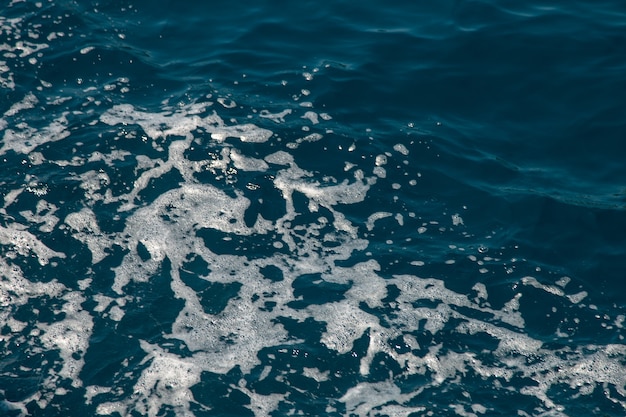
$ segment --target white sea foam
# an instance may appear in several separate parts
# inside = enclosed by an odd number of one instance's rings
[[[269,119],[275,122],[276,123],[284,123],[285,121],[285,117],[291,114],[292,113],[292,109],[286,109],[282,111],[277,113],[272,113],[267,110],[262,110],[259,114],[261,117]]]
[[[37,380],[37,388],[18,401],[0,400],[0,411],[28,415],[27,405],[55,412],[58,400],[74,388],[101,415],[162,415],[192,416],[199,403],[191,390],[207,373],[244,375],[226,388],[249,396],[247,408],[257,416],[269,416],[293,402],[289,392],[261,393],[249,381],[283,382],[296,373],[318,384],[329,384],[337,376],[333,369],[315,367],[314,361],[299,369],[289,363],[290,354],[307,348],[307,343],[289,332],[280,321],[287,319],[305,327],[307,320],[320,324],[319,340],[314,340],[316,351],[342,362],[342,354],[356,359],[357,383],[337,388],[335,398],[328,398],[327,412],[366,416],[434,415],[419,397],[425,390],[464,385],[469,374],[495,389],[538,399],[533,415],[565,416],[565,404],[559,404],[559,392],[568,387],[574,400],[602,396],[617,408],[626,409],[625,345],[572,342],[563,322],[552,337],[562,344],[554,348],[528,332],[525,314],[530,292],[538,292],[557,309],[571,309],[582,316],[592,310],[593,320],[623,329],[624,316],[610,317],[583,302],[591,295],[567,278],[506,275],[514,288],[504,300],[492,291],[488,279],[472,285],[467,294],[450,289],[444,279],[419,277],[410,271],[438,262],[407,250],[406,274],[390,276],[384,260],[369,246],[386,229],[427,241],[433,234],[464,227],[464,219],[451,208],[444,217],[412,223],[415,213],[365,204],[375,183],[395,190],[401,201],[404,188],[396,178],[396,157],[409,167],[407,143],[376,151],[354,138],[340,167],[328,167],[343,178],[303,169],[298,157],[306,148],[325,149],[324,123],[332,119],[327,113],[315,113],[312,91],[300,89],[290,108],[261,110],[245,124],[223,119],[216,113],[244,109],[238,97],[217,97],[217,111],[209,100],[169,106],[167,98],[156,113],[130,104],[110,105],[102,91],[127,94],[131,80],[123,75],[97,88],[81,78],[83,101],[45,80],[6,106],[0,122],[1,139],[0,156],[19,155],[29,170],[3,189],[0,232],[0,320],[6,360],[28,354],[29,364],[1,374],[2,381],[25,376]],[[134,369],[124,360],[116,377],[87,384],[81,377],[97,326],[114,331],[124,324],[135,303],[151,302],[130,288],[152,285],[158,273],[168,278],[173,304],[180,302],[172,323],[164,323],[161,332],[137,343],[144,355]],[[16,70],[39,68],[47,49],[73,34],[60,28],[44,33],[35,19],[0,17],[1,46],[0,89],[16,90]],[[237,290],[220,311],[208,309],[202,293],[188,286],[181,272],[191,257],[205,261],[209,270],[194,277],[201,282],[236,286]],[[50,157],[44,146],[68,139],[79,128],[74,117],[100,129],[102,146],[83,151],[82,137],[71,144],[77,154]],[[237,181],[241,173],[263,176],[281,196],[265,202],[279,213],[272,221],[252,212],[256,188]],[[446,252],[442,267],[455,268],[468,258],[482,275],[504,266],[494,246],[487,256],[473,254],[459,259]],[[337,286],[339,295],[331,302],[309,301],[293,287],[304,276],[316,276],[313,284]],[[486,414],[493,410],[471,398],[456,398],[448,411],[464,417]],[[51,201],[51,194],[63,194],[66,182],[77,185],[73,202]],[[381,356],[401,370],[401,375],[373,373]],[[90,263],[76,280],[55,264]],[[151,196],[151,185],[173,173],[180,181]],[[296,124],[293,136],[276,135],[262,125],[273,122],[284,131],[286,122]],[[124,187],[112,184],[121,165],[130,165]],[[75,49],[82,60],[94,56],[94,45],[84,44]],[[483,351],[464,348],[463,340],[488,340]],[[66,249],[78,244],[91,254],[91,262]],[[105,210],[122,228],[110,232],[102,215]],[[40,181],[37,176],[47,165],[56,170],[51,180]],[[188,158],[192,147],[206,147],[206,158]],[[301,73],[312,90],[318,68]],[[423,382],[409,390],[402,384],[413,374]],[[395,251],[402,237],[381,236]],[[272,266],[281,279],[269,279],[262,271]],[[96,267],[104,267],[113,277],[97,277]],[[148,152],[142,153],[140,139],[148,142]],[[212,180],[199,181],[200,175],[213,174]],[[351,205],[359,205],[359,214],[349,213]],[[277,361],[264,363],[261,352]],[[184,354],[171,347],[182,343]],[[121,385],[131,379],[127,393]],[[117,145],[106,144],[112,135]],[[283,370],[273,363],[288,363]]]
[[[407,393],[403,394],[398,386],[389,381],[374,383],[361,383],[352,388],[340,399],[346,406],[346,410],[352,415],[363,416],[363,417],[372,415],[373,410],[382,415],[391,415],[401,417],[406,417],[412,414],[425,411],[426,407],[404,407],[399,405],[410,400],[415,393]]]
[[[79,376],[80,372],[84,364],[83,356],[89,346],[89,339],[93,325],[92,316],[80,306],[86,300],[80,292],[68,291],[59,299],[64,302],[61,308],[57,313],[61,313],[65,316],[64,320],[48,324],[40,324],[39,327],[43,333],[40,339],[44,346],[49,350],[57,350],[62,360],[62,366],[47,383],[50,387],[54,386],[64,379],[71,381],[72,386],[77,387],[83,386]]]
[[[130,104],[116,105],[102,112],[97,122],[121,139],[136,140],[143,134],[152,144],[150,156],[117,149],[94,151],[79,157],[47,162],[41,153],[34,159],[60,167],[84,167],[73,178],[83,195],[80,203],[60,221],[59,205],[47,202],[42,194],[35,208],[19,211],[27,225],[12,223],[0,227],[0,244],[8,248],[0,262],[0,320],[12,332],[5,336],[59,355],[54,368],[42,370],[42,391],[27,398],[45,407],[64,392],[60,385],[85,389],[86,403],[95,404],[100,415],[140,413],[157,416],[166,405],[178,416],[192,415],[193,387],[202,380],[204,371],[225,375],[237,368],[245,377],[259,371],[258,380],[284,378],[288,371],[323,384],[335,377],[332,372],[311,366],[279,372],[260,358],[261,351],[277,355],[292,346],[298,349],[306,342],[289,333],[280,319],[304,323],[307,319],[323,325],[318,343],[331,354],[356,356],[360,381],[333,398],[349,413],[361,416],[382,414],[402,416],[429,412],[417,400],[424,389],[458,384],[468,373],[508,390],[521,384],[520,394],[538,398],[543,412],[559,416],[564,406],[554,399],[553,388],[568,385],[577,396],[591,395],[598,387],[611,386],[606,398],[625,406],[612,392],[626,396],[622,357],[626,354],[624,345],[591,345],[551,348],[527,333],[523,309],[526,291],[538,291],[566,306],[586,311],[581,301],[589,295],[582,289],[572,290],[571,278],[561,278],[554,284],[532,276],[521,277],[512,294],[497,307],[487,283],[477,282],[466,295],[449,289],[443,279],[419,277],[410,273],[388,276],[381,259],[360,258],[370,245],[360,232],[365,228],[369,239],[391,221],[397,231],[410,227],[424,238],[450,224],[450,217],[423,220],[415,227],[413,212],[389,212],[373,206],[359,223],[345,213],[349,206],[366,201],[372,187],[393,171],[392,152],[337,168],[343,179],[302,169],[293,149],[305,143],[328,140],[315,131],[281,147],[273,147],[274,133],[253,124],[227,124],[211,109],[211,102],[199,102],[155,112],[140,110]],[[118,391],[113,380],[85,387],[80,378],[95,322],[100,321],[113,328],[124,322],[133,302],[142,302],[141,294],[130,293],[131,284],[150,285],[157,274],[165,272],[174,300],[182,302],[172,323],[155,340],[139,340],[144,356],[135,373],[131,396]],[[91,253],[91,265],[104,263],[117,247],[124,252],[111,268],[114,278],[106,293],[89,292],[97,277],[83,278],[74,290],[53,279],[45,283],[32,282],[9,260],[34,257],[42,267],[72,256],[46,246],[35,232],[48,233],[64,230]],[[67,112],[40,129],[25,123],[17,127],[13,120],[28,114],[37,101],[28,95],[5,114],[7,128],[0,153],[14,152],[27,154],[43,144],[68,137]],[[192,289],[181,274],[190,258],[206,261],[209,271],[196,277],[201,282],[236,285],[238,290],[219,311],[208,309],[200,291]],[[239,172],[262,174],[283,197],[271,202],[281,215],[270,221],[257,212],[250,216],[254,201],[236,180]],[[258,416],[269,415],[288,400],[288,393],[260,394],[243,378],[228,389],[239,390],[251,399],[248,408]],[[58,320],[33,324],[13,317],[14,310],[44,296],[54,298]],[[316,303],[296,295],[295,281],[315,274],[313,285],[333,285],[343,290],[332,302]],[[126,216],[123,231],[107,232],[95,209],[101,204],[117,207],[117,216]],[[112,171],[121,160],[135,165],[127,189],[112,193]],[[485,339],[492,342],[491,352],[467,351],[447,344],[448,333],[457,338]],[[402,376],[386,375],[382,381],[366,382],[381,355],[402,368]],[[176,171],[181,181],[155,196],[145,197],[152,183]],[[490,411],[486,406],[470,401],[451,405],[456,415],[481,415]],[[16,188],[3,195],[2,215],[6,216],[25,193],[23,188]],[[468,260],[478,265],[500,262],[498,256],[480,258],[473,254],[459,258],[446,257],[452,266]],[[425,383],[410,393],[401,388],[402,377],[419,374]],[[228,188],[197,180],[200,173],[212,173],[216,181],[233,176]],[[189,160],[187,151],[210,142],[205,160]],[[292,111],[262,112],[258,116],[281,123]],[[230,138],[262,145],[251,154]],[[329,118],[308,111],[303,117],[314,125]],[[268,279],[262,271],[270,266],[280,272],[281,279]],[[188,352],[179,356],[169,343],[182,342]],[[397,143],[392,149],[404,156],[409,155],[406,146]],[[430,335],[439,342],[421,341],[417,330]],[[453,213],[452,226],[463,226],[463,218]],[[424,260],[409,260],[411,267],[425,267]],[[357,352],[356,343],[365,339],[365,352]],[[380,241],[399,242],[400,238],[386,236]],[[251,242],[268,242],[257,251]],[[624,320],[618,317],[609,321],[619,327]],[[19,409],[24,404],[0,405]]]
[[[244,171],[258,171],[262,172],[267,170],[269,168],[266,162],[260,159],[255,158],[247,157],[243,155],[235,149],[230,150],[230,157],[233,162],[235,167]]]
[[[40,389],[22,402],[36,401],[40,407],[45,408],[56,394],[63,395],[63,390],[58,390],[59,384],[65,380],[71,382],[72,387],[80,387],[82,383],[79,377],[80,372],[84,364],[83,356],[88,347],[92,328],[92,320],[90,314],[82,309],[81,304],[85,299],[82,293],[70,290],[55,279],[48,282],[33,282],[25,278],[22,271],[15,265],[10,266],[0,258],[0,295],[5,305],[0,311],[0,322],[7,323],[14,333],[7,336],[17,338],[17,347],[28,344],[31,356],[41,354],[45,351],[56,351],[60,358],[53,363],[44,363],[45,368],[36,371],[41,382]],[[27,305],[42,298],[47,298],[54,301],[59,306],[54,314],[62,314],[64,318],[60,321],[35,323],[36,327],[26,337],[18,335],[25,327],[34,324],[16,321],[11,315],[18,307]],[[24,409],[18,404],[8,404],[15,409]]]
[[[12,117],[21,111],[27,109],[33,109],[38,102],[38,100],[35,95],[30,93],[25,96],[23,100],[19,102],[13,104],[4,114],[5,117]]]
[[[97,409],[98,414],[110,414],[117,412],[122,415],[127,415],[131,412],[138,412],[143,415],[152,416],[158,415],[162,405],[167,404],[173,408],[177,416],[194,417],[188,406],[194,400],[189,388],[200,381],[200,368],[192,361],[186,360],[168,352],[160,347],[141,341],[141,346],[148,354],[141,363],[147,365],[134,387],[133,398],[126,401],[117,403],[111,402],[100,404]]]
[[[307,111],[302,117],[301,115],[302,118],[307,119],[314,125],[319,123],[319,117],[317,113],[311,111]]]
[[[399,144],[394,145],[393,149],[398,152],[405,156],[409,154],[409,150],[408,149],[404,144],[401,143],[397,143]]]
[[[128,103],[115,106],[106,112],[100,117],[100,121],[106,124],[114,126],[121,125],[135,124],[139,125],[148,136],[153,139],[165,138],[169,136],[181,136],[190,139],[193,137],[191,133],[199,128],[216,127],[221,127],[224,123],[222,119],[214,113],[206,116],[202,118],[197,115],[198,109],[192,113],[186,109],[175,111],[165,111],[158,113],[150,113],[138,110]]]
[[[44,244],[31,233],[24,229],[19,225],[14,224],[7,228],[0,226],[0,244],[9,246],[12,249],[8,252],[8,256],[21,256],[30,257],[31,254],[35,256],[40,265],[47,265],[52,258],[65,258],[65,253],[54,251]]]
[[[73,237],[78,240],[86,244],[92,255],[92,263],[97,264],[106,257],[105,251],[110,245],[110,240],[100,231],[95,214],[89,208],[84,208],[78,212],[70,213],[65,219],[65,223],[71,228]]]
[[[0,147],[0,156],[12,150],[20,154],[28,154],[41,145],[47,143],[59,141],[68,137],[70,133],[67,129],[68,121],[66,117],[69,113],[65,113],[53,121],[47,126],[42,129],[36,129],[31,127],[24,123],[20,124],[18,129],[7,129],[4,131],[2,147]]]
[[[225,373],[238,366],[245,375],[259,364],[258,351],[277,345],[297,343],[275,319],[282,316],[301,321],[311,318],[326,325],[320,343],[341,355],[351,352],[357,339],[368,333],[369,341],[366,354],[360,360],[359,370],[363,376],[369,375],[374,357],[382,352],[395,361],[409,374],[428,375],[433,386],[451,383],[471,371],[486,379],[495,378],[508,385],[519,372],[536,383],[521,392],[541,399],[546,410],[558,411],[560,406],[550,399],[549,388],[563,382],[583,391],[597,377],[596,366],[603,370],[605,383],[624,384],[614,359],[621,350],[617,347],[609,354],[599,348],[591,357],[576,349],[566,349],[572,360],[565,361],[524,332],[524,320],[519,309],[521,294],[516,295],[499,310],[489,307],[487,288],[482,284],[476,284],[474,298],[447,289],[442,280],[405,275],[384,279],[379,275],[380,265],[373,260],[342,268],[334,264],[334,259],[348,259],[353,252],[367,248],[367,241],[358,238],[357,228],[340,211],[341,205],[363,202],[376,177],[366,177],[361,169],[354,170],[354,180],[324,184],[311,172],[301,169],[290,153],[279,151],[260,158],[247,156],[235,147],[226,146],[219,159],[207,167],[224,170],[232,163],[235,168],[246,171],[267,171],[271,166],[278,170],[272,180],[284,199],[286,214],[272,223],[259,216],[255,225],[247,226],[243,218],[251,203],[240,192],[230,196],[210,185],[195,183],[193,175],[200,167],[186,161],[183,151],[190,146],[194,130],[201,127],[212,133],[213,139],[222,140],[223,126],[215,114],[207,118],[186,114],[184,109],[174,113],[147,114],[126,106],[119,106],[100,120],[108,124],[137,123],[154,138],[166,138],[170,135],[183,136],[187,140],[170,142],[167,160],[143,164],[148,167],[135,181],[135,188],[118,199],[132,202],[151,178],[157,178],[175,167],[187,181],[177,188],[166,192],[130,216],[123,234],[130,251],[115,272],[114,289],[122,300],[129,281],[147,282],[166,258],[171,262],[172,290],[185,303],[166,338],[181,340],[194,354],[181,359],[155,345],[142,342],[142,347],[153,361],[143,372],[136,387],[138,397],[100,405],[98,411],[105,415],[116,411],[122,414],[138,407],[145,413],[152,414],[166,404],[173,406],[180,415],[187,415],[192,398],[191,387],[198,382],[202,371]],[[498,342],[493,356],[503,364],[485,364],[472,352],[458,353],[434,344],[424,357],[395,351],[387,341],[399,337],[415,350],[421,346],[408,332],[421,327],[432,335],[449,330],[461,335],[487,335]],[[355,415],[370,415],[373,409],[399,415],[425,411],[423,407],[406,406],[420,391],[402,394],[393,378],[378,383],[362,383],[348,390],[339,400]],[[215,282],[241,284],[237,297],[231,299],[220,314],[207,314],[198,295],[181,280],[178,271],[191,253],[211,264],[211,273],[203,279]],[[261,259],[248,258],[243,247],[240,253],[216,255],[195,234],[202,229],[211,229],[237,236],[263,236],[274,230],[295,257],[280,253]],[[297,309],[289,306],[294,299],[292,282],[303,273],[319,273],[321,281],[350,286],[341,300]],[[341,246],[320,256],[322,230],[328,222],[325,218],[305,227],[305,241],[296,238],[291,223],[304,213],[296,211],[293,198],[296,192],[308,198],[308,213],[316,213],[322,206],[333,215],[333,235],[326,233],[323,239],[337,239]],[[361,307],[382,307],[389,283],[401,290],[394,302],[395,313],[384,323]],[[250,409],[262,416],[275,408],[282,397],[260,395],[241,385],[240,390],[251,397]],[[580,294],[567,295],[561,287],[542,284],[534,277],[525,277],[520,282],[573,303],[579,302]],[[283,275],[282,282],[263,279],[260,269],[268,265],[277,265]],[[479,404],[452,407],[460,415],[485,414],[486,408]],[[377,221],[395,215],[386,211],[370,214],[365,226],[371,232]],[[65,219],[77,232],[86,217],[82,215]],[[136,251],[139,242],[148,250],[151,259],[142,260]],[[309,368],[306,374],[320,380],[327,378],[323,372]],[[105,241],[96,244],[85,241],[97,253],[103,254]],[[380,154],[374,164],[380,169],[387,164],[387,155]],[[261,308],[264,301],[271,301],[277,305],[272,312]],[[399,227],[403,227],[405,217],[399,212],[394,216]],[[435,306],[414,307],[421,300],[427,300]],[[481,314],[485,320],[463,313],[463,309]],[[460,216],[452,215],[453,225],[463,225]],[[538,357],[543,359],[531,366],[526,362]],[[242,132],[245,128],[231,126],[231,131]],[[446,329],[452,321],[459,322],[453,329]],[[557,367],[570,370],[566,372],[552,372]],[[125,310],[122,302],[114,308]],[[274,294],[259,298],[258,294]]]
[[[392,216],[392,213],[386,212],[378,212],[371,214],[368,218],[366,224],[367,230],[371,231],[372,230],[374,229],[375,222],[381,219]]]

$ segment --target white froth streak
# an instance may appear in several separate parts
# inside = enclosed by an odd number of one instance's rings
[[[374,228],[375,222],[382,219],[393,216],[392,215],[392,213],[386,212],[378,212],[371,214],[368,218],[366,222],[366,227],[368,231],[372,231]]]
[[[29,210],[20,211],[20,213],[30,224],[40,224],[38,230],[44,233],[49,233],[53,231],[59,220],[59,219],[54,213],[59,209],[54,205],[49,203],[44,200],[39,200],[37,204],[35,213]],[[4,210],[0,209],[0,213]]]
[[[69,136],[70,132],[67,130],[68,122],[67,118],[68,112],[64,112],[61,116],[54,120],[47,126],[42,129],[37,130],[29,126],[24,123],[20,124],[18,130],[10,129],[6,129],[4,132],[2,148],[0,146],[0,155],[3,155],[9,151],[12,150],[19,154],[27,155],[42,144],[46,143],[59,141]]]
[[[12,247],[20,256],[29,256],[32,252],[37,258],[38,263],[43,266],[48,264],[51,258],[66,258],[65,254],[60,252],[55,251],[49,248],[27,230],[23,230],[25,227],[18,224],[12,224],[7,228],[0,226],[0,244],[6,245]]]
[[[65,319],[49,324],[40,323],[38,327],[44,331],[40,339],[47,350],[58,350],[62,359],[62,368],[54,376],[48,385],[52,382],[56,385],[60,383],[61,378],[70,380],[73,387],[82,387],[82,381],[78,378],[84,364],[84,354],[89,346],[89,339],[93,326],[93,320],[90,314],[82,309],[81,304],[86,300],[80,292],[66,292],[61,299],[65,301],[59,313],[65,313]],[[78,354],[78,360],[74,356]]]
[[[267,163],[264,160],[260,159],[243,156],[239,151],[235,149],[230,149],[230,158],[233,162],[235,167],[238,169],[249,172],[254,171],[262,172],[266,171],[269,167]]]
[[[149,206],[140,209],[129,219],[125,233],[144,244],[150,253],[151,259],[143,263],[133,251],[126,256],[123,263],[116,271],[114,290],[123,295],[123,288],[131,279],[141,281],[149,279],[150,273],[166,255],[172,262],[172,288],[177,297],[185,300],[185,306],[174,324],[172,337],[184,341],[195,354],[193,360],[207,370],[224,373],[237,364],[244,370],[248,371],[259,362],[255,352],[280,340],[286,340],[287,335],[282,326],[268,324],[274,316],[268,313],[266,317],[260,314],[255,306],[244,304],[228,304],[225,311],[218,317],[208,319],[197,299],[197,295],[180,281],[178,271],[188,253],[197,253],[209,260],[217,258],[204,245],[201,239],[194,237],[196,229],[206,227],[246,235],[253,232],[244,225],[243,216],[249,201],[241,196],[234,198],[226,196],[222,191],[209,185],[185,184],[180,188],[163,194]],[[225,267],[239,270],[238,280],[245,269],[241,258],[232,256],[231,265]],[[235,331],[237,343],[233,345],[224,341]],[[163,221],[162,216],[167,214],[176,221]],[[215,260],[228,261],[228,256],[222,256]],[[219,272],[219,265],[212,264],[211,268]],[[227,279],[234,280],[228,274],[224,274]],[[256,287],[249,297],[257,293]],[[244,346],[247,353],[241,352]],[[266,231],[257,229],[256,233]]]
[[[427,319],[425,328],[434,334],[443,329],[443,325],[449,322],[450,318],[460,318],[464,320],[455,330],[461,333],[474,334],[483,332],[490,335],[500,342],[494,353],[506,366],[485,365],[471,354],[457,362],[450,356],[458,354],[450,352],[445,355],[427,355],[427,367],[435,373],[435,382],[441,383],[459,373],[465,373],[468,365],[485,378],[495,377],[510,381],[515,376],[520,374],[537,382],[537,386],[525,386],[520,393],[537,397],[551,410],[562,411],[563,407],[555,403],[548,395],[548,391],[553,384],[566,383],[573,389],[578,389],[581,394],[590,394],[597,383],[610,384],[622,395],[626,395],[626,375],[623,371],[623,366],[616,362],[617,358],[626,356],[626,345],[592,346],[561,349],[567,359],[562,359],[552,350],[543,348],[543,343],[522,332],[523,327],[516,331],[485,321],[467,317],[451,309],[451,305],[463,306],[489,313],[503,322],[524,324],[516,309],[512,311],[510,302],[500,311],[480,307],[464,297],[446,289],[441,281],[430,279],[424,280],[409,276],[396,276],[406,283],[396,282],[402,293],[398,299],[400,303],[400,311],[412,312],[416,315],[414,327],[419,320]],[[408,304],[414,297],[418,299],[441,300],[436,308],[442,314],[433,314],[433,309],[414,309]],[[401,314],[397,314],[399,321],[395,325],[399,327],[412,321]],[[446,371],[442,374],[441,364],[447,363]],[[554,294],[556,289],[539,287]],[[536,282],[535,278],[527,277],[526,282]],[[587,393],[580,387],[590,387]],[[528,364],[528,358],[533,360],[533,364]],[[557,293],[561,297],[566,296],[562,293]],[[456,363],[452,368],[447,366]]]
[[[13,329],[20,324],[10,316],[17,307],[30,304],[31,300],[46,297],[58,300],[62,303],[61,307],[55,311],[56,315],[64,313],[64,319],[50,323],[37,323],[38,331],[30,331],[29,338],[38,337],[38,342],[29,341],[33,354],[42,353],[39,344],[49,352],[57,351],[61,359],[61,365],[59,369],[53,364],[48,365],[49,371],[41,374],[42,381],[40,390],[22,402],[36,401],[41,408],[45,408],[52,400],[55,395],[63,395],[66,391],[58,388],[65,380],[69,380],[73,387],[78,387],[82,385],[79,375],[84,363],[83,355],[87,351],[93,327],[93,320],[89,313],[83,310],[81,305],[85,300],[82,293],[70,290],[55,279],[49,282],[32,282],[24,278],[23,274],[19,267],[8,264],[0,257],[0,298],[2,302],[0,310],[0,322],[9,324],[13,322]],[[26,323],[22,323],[22,328],[26,327]]]
[[[241,196],[234,198],[228,196],[222,191],[210,185],[196,184],[184,184],[179,188],[163,193],[150,205],[140,209],[128,220],[125,234],[132,237],[129,246],[132,251],[127,255],[124,263],[116,269],[114,290],[122,295],[124,286],[131,280],[146,282],[150,276],[150,271],[155,272],[159,267],[160,263],[166,256],[176,265],[181,265],[186,254],[198,250],[202,243],[201,239],[194,237],[197,230],[203,228],[210,228],[248,235],[253,232],[246,227],[243,219],[245,211],[249,205],[249,201]],[[135,249],[139,241],[147,248],[152,258],[143,262],[136,253]]]
[[[284,123],[285,119],[284,118],[292,113],[292,109],[286,109],[278,113],[271,113],[267,110],[262,110],[259,114],[259,116],[273,121],[276,123]]]
[[[24,98],[24,99],[19,102],[13,104],[4,114],[5,117],[13,117],[18,113],[23,110],[30,109],[34,108],[39,101],[35,95],[29,92]]]
[[[343,214],[333,207],[339,204],[352,204],[363,201],[371,185],[375,183],[375,178],[363,178],[363,172],[357,169],[354,174],[355,181],[351,183],[344,179],[341,184],[333,185],[324,185],[316,181],[305,180],[314,174],[301,169],[290,160],[282,155],[272,154],[265,159],[269,162],[276,161],[281,164],[289,164],[289,167],[278,172],[274,181],[274,185],[281,193],[286,202],[287,213],[283,218],[278,220],[275,228],[283,235],[283,239],[288,245],[291,250],[295,250],[296,244],[290,236],[291,230],[285,225],[297,216],[293,202],[293,192],[300,192],[309,199],[309,209],[312,213],[317,211],[317,206],[321,206],[331,211],[334,217],[333,225],[336,230],[344,232],[355,238],[357,233],[357,228],[348,221]]]
[[[397,417],[407,417],[412,414],[425,411],[425,407],[408,407],[399,405],[411,400],[417,393],[414,392],[402,394],[400,388],[391,381],[387,381],[372,383],[360,383],[354,387],[350,388],[340,399],[346,406],[346,410],[352,415],[363,417],[372,416],[372,411],[376,409],[376,415],[387,415]]]
[[[206,110],[210,103],[197,103],[193,110],[179,109],[175,112],[150,113],[137,110],[130,104],[116,105],[101,116],[100,121],[109,125],[123,125],[136,124],[140,126],[148,136],[154,139],[165,138],[171,136],[180,136],[189,139],[193,138],[192,132],[200,128],[209,133],[214,140],[221,142],[230,137],[237,138],[244,142],[252,142],[257,143],[266,142],[273,133],[268,130],[260,128],[252,124],[246,124],[231,126],[227,126],[222,119],[215,112],[204,117],[200,117],[196,114]]]
[[[400,153],[405,156],[409,155],[409,151],[404,144],[400,143],[397,144],[393,146],[393,148],[396,151]]]
[[[368,375],[371,364],[375,354],[382,351],[396,358],[395,352],[387,346],[386,339],[389,334],[394,332],[381,326],[378,318],[364,311],[358,305],[364,301],[369,307],[374,308],[382,306],[382,300],[387,294],[385,281],[375,272],[380,270],[380,266],[374,259],[356,265],[350,268],[333,267],[332,273],[322,273],[321,276],[325,281],[342,284],[350,284],[350,288],[346,292],[346,301],[342,301],[317,305],[312,305],[297,314],[302,319],[311,316],[326,323],[327,328],[322,337],[321,341],[326,347],[342,354],[349,352],[353,347],[355,341],[368,331],[370,339],[366,355],[360,359],[360,371],[362,375]],[[315,258],[312,263],[325,261]]]
[[[81,211],[68,214],[65,219],[65,223],[73,230],[73,237],[87,245],[92,255],[92,263],[96,264],[103,260],[106,256],[105,250],[110,244],[110,240],[101,231],[98,225],[96,217],[92,210],[84,207]]]
[[[109,125],[126,125],[134,124],[139,125],[149,137],[156,140],[172,136],[184,137],[185,140],[174,141],[169,145],[167,161],[162,161],[136,179],[132,191],[125,197],[127,202],[122,208],[123,212],[135,208],[134,201],[140,191],[146,187],[151,179],[159,177],[175,168],[180,172],[187,182],[195,182],[192,175],[204,169],[219,169],[226,170],[230,155],[238,169],[251,170],[265,170],[268,166],[261,160],[244,157],[238,153],[227,148],[222,153],[223,160],[219,161],[203,161],[195,162],[187,160],[184,156],[184,152],[188,149],[194,137],[193,133],[199,129],[208,132],[213,140],[221,142],[230,137],[236,138],[244,142],[261,143],[267,141],[273,133],[268,130],[260,128],[253,124],[246,124],[231,126],[226,126],[224,122],[215,112],[204,117],[198,116],[212,103],[196,103],[189,108],[181,108],[174,112],[149,113],[137,110],[130,104],[117,105],[106,112],[100,117],[100,121]]]
[[[574,304],[576,304],[583,300],[589,293],[582,291],[576,294],[566,295],[563,289],[555,286],[543,284],[539,282],[536,278],[527,276],[523,277],[521,281],[523,285],[530,286],[544,291],[551,294],[561,297],[565,296]]]
[[[168,404],[173,408],[176,416],[187,417],[195,416],[190,409],[190,403],[195,401],[189,388],[200,382],[200,375],[202,370],[194,361],[179,357],[165,350],[158,346],[144,341],[140,341],[141,348],[149,354],[142,361],[141,365],[149,363],[134,386],[132,399],[128,399],[120,403],[109,402],[98,405],[97,410],[98,414],[110,415],[116,412],[122,415],[127,415],[136,412],[146,416],[158,416],[163,404]]]
[[[21,270],[18,266],[8,264],[4,258],[0,257],[0,275],[2,278],[0,281],[0,307],[0,322],[5,323],[13,323],[13,327],[17,330],[23,329],[27,324],[20,322],[13,318],[11,314],[15,308],[28,304],[31,298],[36,298],[45,294],[51,297],[59,297],[65,288],[63,285],[54,280],[48,283],[34,283],[25,279]]]
[[[301,118],[307,119],[308,120],[314,125],[318,124],[319,122],[319,118],[318,114],[312,111],[307,111]]]

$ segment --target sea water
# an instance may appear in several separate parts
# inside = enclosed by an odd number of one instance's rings
[[[624,416],[626,412],[625,276],[626,268],[626,9],[621,1],[521,2],[493,0],[391,1],[243,1],[239,2],[114,0],[4,1],[0,10],[0,415],[15,416]]]

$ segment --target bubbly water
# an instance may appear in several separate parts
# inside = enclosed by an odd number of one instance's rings
[[[555,3],[492,1],[293,2],[113,1],[13,1],[0,7],[0,313],[0,414],[10,416],[623,416],[626,412],[626,345],[624,341],[626,249],[626,98],[626,7],[617,1]]]

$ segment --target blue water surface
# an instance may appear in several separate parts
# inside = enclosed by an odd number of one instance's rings
[[[626,412],[625,280],[626,262],[626,6],[619,1],[523,2],[483,0],[320,2],[254,1],[11,1],[0,6],[0,265],[0,414],[11,416],[103,415],[120,416],[623,416]]]

